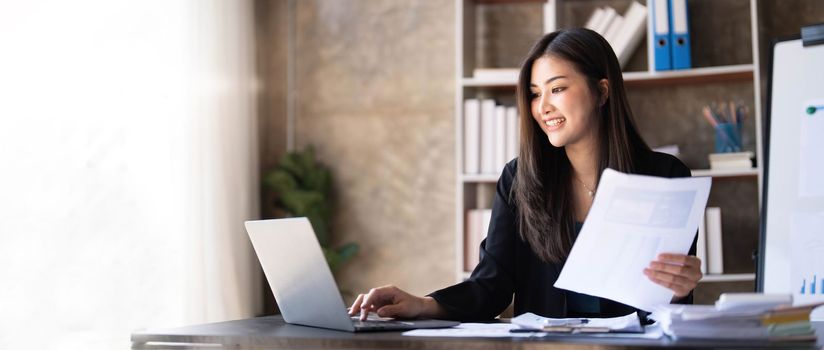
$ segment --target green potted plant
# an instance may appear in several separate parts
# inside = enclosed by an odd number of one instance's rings
[[[307,217],[312,225],[331,270],[335,271],[358,252],[359,246],[355,243],[347,243],[337,248],[332,247],[329,227],[329,223],[334,206],[331,195],[331,173],[326,167],[316,161],[313,148],[309,147],[303,151],[289,152],[283,156],[276,167],[264,176],[263,181],[264,188],[269,189],[274,193],[274,207],[276,211],[275,217]]]

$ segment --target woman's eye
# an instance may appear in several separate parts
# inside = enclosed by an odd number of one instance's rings
[[[531,92],[529,97],[530,99],[534,99],[540,97],[540,93]]]
[[[565,87],[556,87],[556,88],[551,89],[552,93],[557,93],[561,92],[565,90]]]

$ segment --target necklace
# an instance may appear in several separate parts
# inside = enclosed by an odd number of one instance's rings
[[[595,193],[595,189],[593,189],[588,186],[581,180],[576,176],[574,176],[575,179],[584,186],[587,191],[588,195],[591,197],[593,197]]]

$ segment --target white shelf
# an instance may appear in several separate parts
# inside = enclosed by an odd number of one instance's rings
[[[747,169],[703,169],[691,170],[692,176],[697,177],[701,176],[718,177],[735,177],[754,176],[758,176],[759,172],[759,168],[751,168]]]
[[[461,82],[464,87],[488,87],[505,86],[509,86],[513,87],[517,85],[517,77],[511,79],[496,78],[492,79],[480,78],[462,78]]]
[[[744,274],[708,274],[703,277],[700,281],[701,283],[710,282],[730,282],[751,281],[755,280],[755,273],[746,273]]]
[[[461,176],[462,182],[467,183],[495,183],[498,181],[500,174],[462,174]]]
[[[655,72],[646,71],[630,72],[623,73],[625,83],[650,83],[670,81],[684,81],[706,79],[722,80],[726,79],[747,78],[751,79],[754,69],[754,64],[744,64],[742,65],[735,65],[711,67],[706,67],[690,69]],[[517,76],[513,76],[509,78],[500,77],[496,78],[482,78],[466,77],[461,79],[462,86],[467,87],[514,87],[517,83]]]
[[[749,177],[747,176],[756,177],[759,173],[759,168],[750,168],[748,169],[695,169],[691,170],[692,176],[697,177],[701,176],[716,177]],[[462,174],[461,177],[462,182],[467,183],[496,183],[499,177],[499,174]]]
[[[735,65],[697,68],[691,69],[654,72],[647,71],[639,72],[625,72],[623,75],[625,82],[635,82],[661,80],[698,78],[715,77],[733,77],[743,75],[751,75],[754,71],[754,64],[744,64],[742,65]]]

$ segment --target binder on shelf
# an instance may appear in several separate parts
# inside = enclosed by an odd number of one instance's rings
[[[651,15],[651,19],[649,27],[649,37],[653,39],[650,52],[650,65],[656,71],[672,70],[670,41],[670,37],[669,33],[670,29],[669,21],[670,17],[669,12],[668,0],[651,0],[650,5]]]
[[[705,212],[706,224],[707,246],[708,261],[707,266],[708,272],[711,274],[723,274],[723,243],[722,234],[721,209],[717,207],[708,207]]]
[[[468,99],[464,101],[464,141],[463,139],[464,171],[465,174],[478,174],[480,171],[480,101],[477,99]]]
[[[481,173],[486,174],[495,173],[494,154],[494,139],[495,135],[494,131],[495,101],[490,99],[485,99],[481,101],[481,126],[480,149],[480,167]]]
[[[691,59],[690,38],[688,20],[687,0],[669,0],[671,16],[670,42],[672,51],[672,69],[687,69],[691,68]]]

